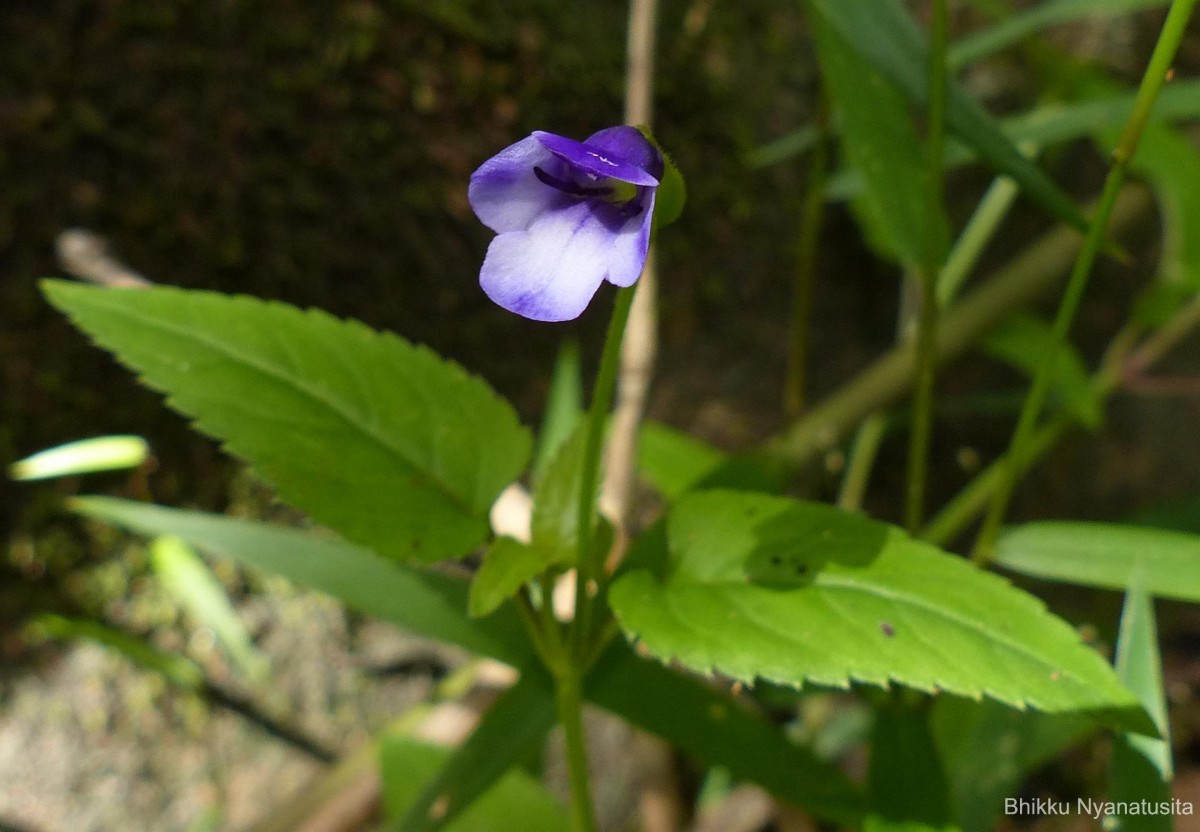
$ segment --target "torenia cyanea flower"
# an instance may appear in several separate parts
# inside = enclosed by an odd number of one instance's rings
[[[490,245],[479,277],[484,292],[499,305],[526,318],[542,321],[570,321],[581,314],[604,280],[624,288],[633,284],[641,274],[648,251],[656,190],[663,176],[664,164],[660,152],[635,127],[619,126],[597,132],[583,142],[540,131],[508,147],[483,164],[471,177],[468,197],[479,220],[499,234]]]

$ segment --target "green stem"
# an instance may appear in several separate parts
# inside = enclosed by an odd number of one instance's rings
[[[1097,371],[1093,374],[1091,383],[1099,400],[1106,401],[1120,385],[1127,372],[1143,372],[1162,357],[1174,345],[1200,327],[1200,298],[1178,310],[1167,323],[1133,349],[1142,327],[1135,323],[1128,324],[1113,338]],[[941,546],[946,545],[986,508],[995,489],[1001,484],[1004,468],[1008,461],[1007,456],[994,463],[974,478],[921,532],[920,538]],[[1023,474],[1061,439],[1075,422],[1069,416],[1060,415],[1038,428],[1030,442],[1029,449],[1019,474]],[[987,560],[981,551],[973,555],[978,563],[986,564]]]
[[[948,15],[947,0],[934,0],[929,75],[930,82],[927,139],[927,199],[923,259],[920,271],[920,306],[912,424],[910,435],[906,500],[906,525],[914,534],[920,526],[924,509],[931,435],[937,358],[937,325],[938,317],[937,284],[942,262],[942,252],[938,219],[941,215],[944,180],[943,166],[947,88],[946,57],[948,46]]]
[[[986,507],[995,490],[1002,480],[1008,460],[1007,454],[980,473],[932,518],[919,534],[920,538],[940,546],[945,546],[957,535]],[[1059,417],[1040,427],[1032,439],[1019,473],[1023,473],[1053,447],[1073,423],[1069,417]]]
[[[937,342],[939,362],[946,362],[964,353],[1015,310],[1036,301],[1055,286],[1070,267],[1080,243],[1076,230],[1061,226],[1027,248],[974,289],[942,316]],[[894,347],[765,444],[766,452],[794,469],[809,464],[834,445],[868,415],[898,401],[911,387],[915,365],[915,351],[911,342]],[[1128,231],[1151,210],[1152,201],[1146,188],[1130,185],[1123,191],[1113,215],[1113,228]]]
[[[589,588],[601,572],[604,553],[592,552],[592,534],[599,483],[599,468],[605,430],[614,395],[615,382],[619,364],[621,344],[637,284],[618,291],[609,324],[600,365],[593,390],[583,464],[578,511],[577,568],[574,617],[572,621],[570,643],[572,655],[578,656],[587,636],[592,598]]]
[[[1081,301],[1093,266],[1105,242],[1109,221],[1127,169],[1169,70],[1197,0],[1174,0],[1136,96],[1133,109],[1112,156],[1113,160],[1099,203],[1076,261],[1054,322],[1052,343],[1041,361],[1019,417],[1002,470],[1002,478],[994,494],[975,546],[974,557],[981,562],[987,561],[1030,447],[1049,388],[1050,379],[1060,351],[1067,342],[1069,332]]]
[[[856,511],[861,509],[871,472],[887,426],[887,417],[882,411],[868,416],[858,429],[842,483],[837,504],[839,508],[850,511]]]
[[[568,662],[555,674],[559,722],[563,726],[570,790],[570,812],[573,832],[595,832],[594,810],[590,793],[585,741],[582,717],[582,683],[580,669]]]
[[[808,166],[806,188],[797,251],[797,262],[793,285],[793,295],[787,372],[784,395],[785,414],[794,418],[804,409],[806,396],[808,352],[811,318],[812,297],[815,280],[817,255],[825,208],[825,182],[828,169],[828,104],[822,91],[819,95],[815,124],[818,134]]]

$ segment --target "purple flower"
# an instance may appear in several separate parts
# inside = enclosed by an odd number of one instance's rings
[[[656,190],[664,174],[662,154],[635,127],[621,126],[598,131],[583,142],[539,131],[501,151],[476,170],[470,181],[468,199],[479,220],[499,234],[489,246],[479,279],[484,292],[499,305],[526,318],[542,321],[564,321],[579,317],[604,280],[624,288],[633,284],[642,272],[648,250]]]

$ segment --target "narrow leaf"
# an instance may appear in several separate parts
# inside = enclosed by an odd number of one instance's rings
[[[833,25],[845,40],[873,64],[913,102],[923,107],[927,102],[928,46],[921,31],[898,0],[809,0],[809,7]],[[1087,220],[1067,195],[1035,165],[1025,158],[991,118],[958,83],[950,81],[947,103],[947,128],[973,150],[979,158],[998,172],[1011,176],[1031,198],[1056,217],[1082,230],[1087,228]]]
[[[1031,773],[1095,731],[1095,724],[1081,715],[1069,714],[1050,715],[1034,711],[1016,711],[989,700],[973,701],[957,697],[939,697],[932,708],[931,727],[948,778],[955,820],[963,832],[993,832],[1003,809],[1005,798],[1015,796]]]
[[[980,32],[962,39],[951,47],[948,59],[953,66],[962,66],[1005,48],[1042,29],[1086,17],[1112,16],[1167,4],[1170,0],[1053,0],[1030,8]]]
[[[487,536],[487,512],[500,490],[518,475],[529,457],[530,440],[511,407],[479,380],[423,348],[355,322],[251,298],[169,288],[117,291],[47,280],[43,289],[53,304],[154,388],[168,393],[168,402],[248,462],[287,500],[348,538],[387,557],[431,562],[467,553]]]
[[[1114,738],[1110,798],[1117,803],[1146,801],[1152,804],[1170,802],[1173,772],[1168,721],[1153,601],[1146,591],[1141,566],[1135,566],[1126,595],[1117,644],[1117,673],[1126,686],[1135,693],[1155,722],[1162,738],[1152,738],[1124,733]],[[1170,815],[1128,814],[1118,811],[1119,828],[1124,832],[1168,832],[1175,827]]]
[[[825,87],[841,113],[841,144],[848,163],[861,174],[865,188],[855,204],[868,240],[881,255],[910,265],[921,261],[925,253],[924,233],[930,225],[926,218],[930,201],[922,146],[905,97],[820,14],[812,20]],[[936,218],[939,252],[945,249],[949,229],[944,217]]]
[[[929,727],[927,711],[920,709],[889,705],[878,710],[872,734],[868,786],[871,803],[871,813],[864,826],[865,832],[940,830],[952,828],[947,783]]]
[[[1200,536],[1167,530],[1116,524],[1056,521],[1026,524],[1004,531],[997,544],[997,563],[1016,572],[1047,580],[1123,591],[1129,586],[1135,567],[1140,563],[1147,592],[1156,596],[1200,603]]]
[[[663,738],[706,764],[725,766],[734,778],[759,784],[779,798],[795,804],[816,817],[841,824],[860,823],[864,810],[864,797],[838,767],[817,757],[810,749],[792,743],[777,725],[710,685],[635,656],[625,644],[613,644],[585,682],[585,693],[592,702]]]
[[[255,647],[246,629],[221,585],[206,564],[181,539],[170,536],[162,536],[152,540],[149,551],[152,567],[165,588],[173,594],[199,623],[209,628],[241,672],[251,681],[263,681],[268,673],[268,661]]]
[[[904,534],[901,530],[826,506],[758,495],[719,491],[694,493],[682,499],[667,521],[672,568],[664,581],[643,570],[621,577],[610,590],[610,601],[624,630],[652,654],[704,673],[717,671],[751,684],[756,678],[796,686],[815,684],[846,687],[855,682],[886,687],[894,683],[929,692],[944,691],[974,698],[986,696],[1016,708],[1030,707],[1055,713],[1079,711],[1125,729],[1153,733],[1155,728],[1134,697],[1118,683],[1110,666],[1065,622],[1049,614],[1041,602],[998,577]]]
[[[521,679],[504,693],[484,714],[479,724],[465,743],[452,754],[435,777],[427,783],[393,828],[397,832],[429,832],[443,828],[484,793],[515,765],[535,754],[556,721],[553,688],[544,675],[535,670],[523,673]]]
[[[45,613],[36,617],[30,625],[33,632],[58,640],[86,639],[110,649],[145,669],[159,673],[175,685],[192,690],[199,689],[204,683],[203,671],[191,660],[182,655],[159,650],[143,640],[99,622]]]
[[[204,551],[283,576],[298,585],[329,594],[354,609],[392,622],[402,627],[519,666],[532,657],[520,622],[511,611],[502,611],[480,623],[467,619],[467,584],[437,573],[419,571],[381,558],[367,550],[336,538],[289,528],[102,497],[72,499],[71,508],[87,516],[151,536],[174,535]]]
[[[569,825],[565,810],[534,778],[518,770],[510,770],[455,819],[444,826],[446,832],[492,832],[496,827],[497,819],[502,819],[506,825],[530,832],[567,832]],[[450,750],[408,739],[388,737],[380,744],[380,763],[386,816],[392,819],[399,819],[417,798],[423,788],[447,763],[453,754]]]
[[[132,468],[142,465],[149,456],[150,450],[146,441],[140,436],[104,436],[67,443],[39,452],[14,463],[9,468],[9,476],[16,480],[34,480]]]
[[[572,436],[563,444],[535,486],[531,523],[532,546],[543,554],[547,566],[556,563],[574,563],[578,544],[579,506],[583,461],[587,437],[587,425],[581,422]]]
[[[584,416],[582,368],[578,342],[569,338],[560,347],[551,378],[551,384],[538,437],[536,456],[532,468],[534,481],[538,480],[563,443],[568,439]]]

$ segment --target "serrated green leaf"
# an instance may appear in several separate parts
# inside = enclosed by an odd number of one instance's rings
[[[932,708],[931,727],[948,778],[955,820],[963,832],[993,832],[1002,813],[1005,798],[1015,796],[1030,773],[1095,731],[1095,724],[1079,714],[1046,714],[1035,711],[1016,711],[989,700],[974,701],[956,697],[939,697]]]
[[[472,578],[469,599],[469,614],[474,618],[486,616],[498,609],[504,602],[515,595],[524,585],[543,572],[551,565],[545,552],[507,537],[498,537],[488,548],[481,566]]]
[[[102,497],[72,499],[69,507],[84,515],[150,536],[173,535],[204,551],[282,576],[299,585],[329,594],[355,610],[379,617],[405,628],[518,666],[533,659],[521,624],[513,611],[501,610],[481,623],[467,619],[467,583],[437,573],[420,571],[379,557],[363,548],[336,538],[289,528]]]
[[[209,628],[241,672],[252,681],[264,681],[268,672],[268,660],[255,648],[247,630],[231,604],[227,595],[209,568],[191,548],[176,536],[161,536],[152,541],[149,548],[150,562],[155,573],[166,589],[174,595],[197,622]]]
[[[488,535],[487,512],[500,490],[518,475],[529,458],[531,440],[510,406],[479,380],[427,350],[354,321],[343,321],[317,310],[304,311],[279,303],[171,288],[117,291],[47,280],[43,289],[52,303],[153,387],[169,394],[168,402],[254,467],[287,500],[348,538],[390,558],[428,562],[466,554]]]
[[[898,684],[925,691],[944,691],[974,698],[986,696],[1017,708],[1030,707],[1053,713],[1080,711],[1124,729],[1153,733],[1153,724],[1103,659],[1083,644],[1073,627],[1048,613],[1041,602],[999,578],[888,526],[828,506],[759,495],[717,491],[691,494],[682,499],[668,519],[671,571],[664,582],[645,571],[630,572],[610,587],[610,601],[623,629],[653,655],[702,672],[720,672],[751,684],[757,678],[800,687],[808,683],[844,687],[856,682],[880,686]]]
[[[853,48],[823,15],[815,15],[812,22],[825,87],[841,115],[839,136],[846,160],[861,176],[865,188],[854,204],[869,242],[880,255],[911,265],[922,261],[925,255],[925,234],[931,227],[937,236],[937,252],[945,251],[949,235],[946,217],[939,215],[931,225],[927,217],[931,203],[923,149],[905,97],[860,52]]]
[[[529,670],[484,713],[477,727],[462,745],[450,756],[434,778],[427,782],[407,807],[403,817],[392,826],[393,832],[430,832],[445,828],[514,766],[534,753],[544,742],[545,737],[556,721],[554,692],[550,681],[538,670]]]
[[[893,705],[879,709],[872,732],[868,784],[872,810],[864,825],[864,832],[932,832],[951,829],[948,786],[928,724],[928,713],[924,710]]]
[[[147,535],[175,534],[196,547],[229,557],[239,563],[279,574],[300,585],[332,595],[358,611],[377,616],[405,628],[498,659],[519,668],[537,667],[520,621],[509,609],[477,622],[466,618],[466,584],[436,573],[421,572],[381,558],[353,544],[299,530],[109,498],[91,497],[72,500],[72,508],[84,514]],[[585,692],[592,701],[710,763],[727,765],[737,776],[761,784],[780,797],[806,807],[816,816],[847,822],[858,816],[862,802],[842,773],[789,742],[776,727],[703,684],[639,658],[620,644],[612,646],[587,682]],[[546,718],[554,722],[552,703]]]
[[[1054,521],[1027,524],[1004,530],[996,544],[996,563],[1019,573],[1053,581],[1118,590],[1127,589],[1135,567],[1140,563],[1147,591],[1156,596],[1200,603],[1200,535],[1127,525],[1085,522]]]
[[[1103,399],[1092,382],[1080,354],[1070,345],[1058,345],[1051,328],[1047,323],[1026,314],[1019,313],[1009,318],[985,338],[981,345],[985,352],[1032,376],[1039,368],[1047,352],[1056,349],[1056,365],[1051,375],[1050,392],[1053,400],[1085,427],[1096,430],[1103,420]]]
[[[809,7],[830,22],[848,43],[874,65],[914,103],[924,107],[928,97],[928,46],[920,29],[897,0],[808,0]],[[1087,220],[1068,196],[1039,168],[1023,156],[992,119],[953,79],[948,86],[946,128],[972,149],[980,159],[997,171],[1013,178],[1029,196],[1051,214],[1081,230],[1087,229]]]
[[[534,778],[518,770],[510,770],[455,819],[443,827],[448,832],[493,832],[500,817],[506,825],[531,832],[567,832],[569,825],[565,810]],[[451,750],[404,738],[385,738],[380,747],[380,763],[386,817],[395,819],[401,817],[423,788],[451,758]]]
[[[134,468],[145,463],[150,453],[149,445],[141,436],[104,436],[70,442],[41,451],[12,464],[9,469],[9,476],[16,480],[32,480]]]
[[[1114,739],[1109,797],[1116,803],[1147,801],[1154,805],[1171,801],[1170,783],[1173,773],[1168,720],[1153,600],[1146,591],[1141,566],[1134,569],[1126,595],[1117,644],[1116,672],[1126,686],[1135,693],[1155,722],[1162,738],[1152,738],[1123,733]],[[1117,813],[1120,832],[1168,832],[1175,827],[1170,814]]]

